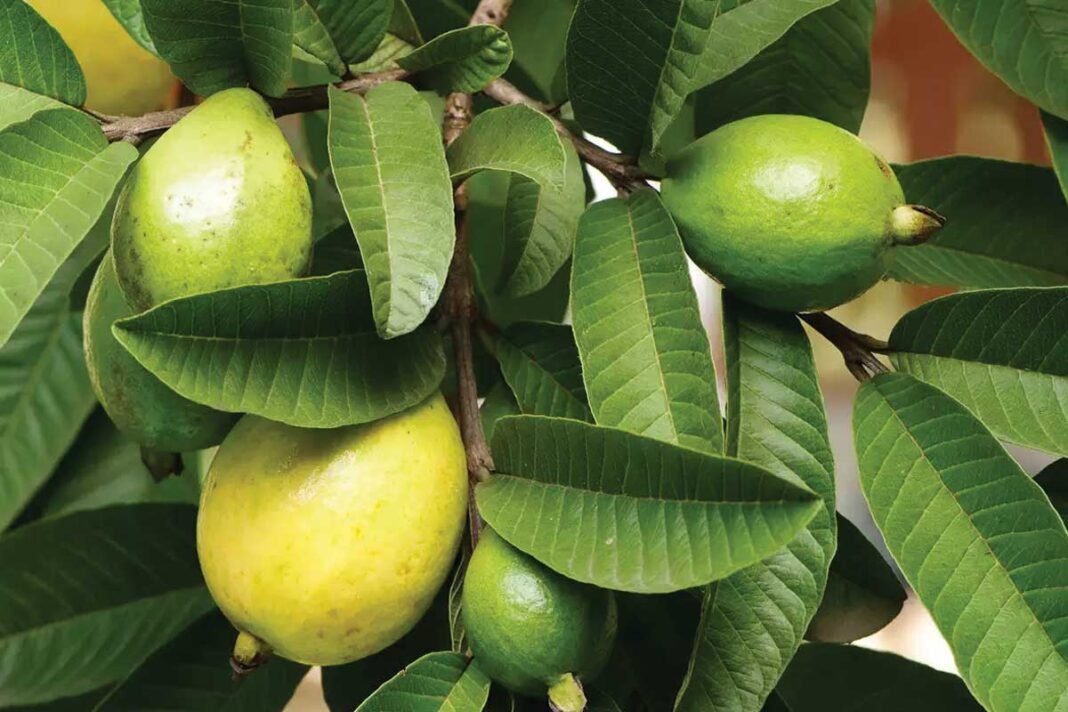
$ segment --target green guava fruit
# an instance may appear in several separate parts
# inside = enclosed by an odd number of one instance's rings
[[[137,163],[120,194],[112,225],[112,243],[117,276],[131,306],[141,311],[173,298],[236,286],[274,282],[302,275],[309,266],[312,247],[312,207],[307,183],[268,105],[253,91],[237,87],[214,94],[165,133]]]
[[[458,426],[439,393],[419,405],[373,423],[329,429],[304,429],[247,415],[235,427],[216,453],[203,487],[197,524],[197,549],[206,584],[219,607],[239,631],[232,660],[235,670],[244,673],[259,664],[272,651],[283,657],[311,665],[336,665],[364,658],[396,642],[421,619],[451,570],[464,529],[468,486],[466,460]]]
[[[97,397],[116,427],[139,444],[151,450],[173,453],[211,447],[221,442],[237,419],[235,414],[220,412],[193,402],[177,394],[139,363],[116,339],[111,331],[114,321],[133,315],[117,282],[110,253],[107,253],[97,270],[88,293],[84,314],[84,349],[91,383]]]
[[[734,121],[698,139],[669,160],[661,189],[662,200],[678,226],[687,253],[699,267],[740,298],[765,308],[795,312],[830,309],[859,296],[886,275],[897,249],[924,241],[945,222],[939,215],[924,207],[907,205],[900,185],[889,165],[858,137],[830,123],[804,116],[764,115]]]
[[[554,706],[563,712],[582,709],[585,702],[579,680],[590,680],[603,668],[611,653],[617,630],[617,609],[613,592],[566,578],[513,547],[487,527],[482,533],[466,571],[462,596],[462,614],[468,641],[476,661],[489,677],[516,693],[533,697],[548,697]]]

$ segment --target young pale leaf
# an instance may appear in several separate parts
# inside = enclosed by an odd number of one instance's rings
[[[879,552],[858,528],[839,514],[837,520],[838,539],[836,552],[831,564],[825,593],[822,602],[805,635],[808,640],[839,643],[849,643],[872,634],[886,626],[899,614],[906,599],[906,593],[890,567]]]
[[[308,667],[278,657],[245,679],[236,680],[225,662],[233,648],[236,630],[220,612],[213,612],[194,623],[170,643],[159,650],[116,686],[93,708],[93,712],[139,712],[159,708],[164,699],[168,712],[281,712],[307,671]]]
[[[586,189],[581,161],[571,142],[563,142],[566,158],[564,182],[559,189],[549,186],[543,187],[537,182],[517,173],[511,174],[504,214],[504,254],[500,280],[503,290],[512,296],[522,297],[543,289],[560,270],[572,253],[579,219],[586,205]]]
[[[1063,520],[1068,521],[1068,458],[1056,461],[1045,468],[1034,479],[1044,491],[1052,504]]]
[[[408,712],[481,712],[489,696],[490,680],[478,667],[476,663],[458,652],[434,652],[421,657],[384,684],[358,707],[356,712],[392,712],[399,709]]]
[[[572,318],[591,407],[596,422],[713,453],[722,450],[722,429],[713,363],[706,333],[702,326],[680,236],[655,191],[641,190],[625,198],[607,200],[590,206],[580,219],[572,269]]]
[[[1068,120],[1060,119],[1042,111],[1041,116],[1054,170],[1059,180],[1064,195],[1068,200]]]
[[[965,46],[981,62],[1015,91],[1043,109],[1068,120],[1068,36],[1065,32],[1065,6],[1057,0],[931,0],[932,5]]]
[[[470,93],[479,91],[506,71],[512,59],[512,47],[506,32],[492,25],[476,25],[453,30],[441,35],[397,60],[398,65],[412,73],[417,74],[439,93],[459,92]]]
[[[725,296],[723,305],[728,395],[727,418],[727,453],[761,467],[786,481],[799,481],[819,495],[821,507],[802,532],[776,553],[714,585],[705,592],[701,622],[694,645],[689,671],[674,708],[683,712],[723,709],[758,712],[801,642],[823,596],[836,539],[834,468],[823,401],[810,344],[796,316],[763,310]]]
[[[579,421],[532,416],[503,418],[495,427],[493,450],[498,473],[477,489],[479,509],[486,521],[510,543],[566,576],[606,588],[643,593],[661,593],[692,587],[725,577],[770,555],[791,540],[823,506],[812,492],[750,464]]]
[[[564,325],[531,322],[513,325],[493,341],[494,353],[500,364],[502,373],[515,398],[521,412],[526,414],[552,416],[592,421],[583,386],[580,361],[571,328]]]
[[[20,87],[32,92],[50,97],[73,106],[81,106],[86,100],[86,81],[77,60],[58,32],[53,28],[24,0],[0,0],[0,82]]]
[[[12,124],[0,132],[0,347],[6,342],[19,322],[59,268],[100,217],[127,168],[138,156],[137,149],[126,142],[108,144],[95,121],[88,115],[68,109],[40,111],[21,123]]]
[[[478,115],[461,135],[448,149],[447,156],[453,181],[460,181],[481,170],[501,170],[520,174],[546,187],[563,189],[566,177],[566,155],[560,138],[551,120],[542,113],[528,106],[518,104],[489,110]]]
[[[437,389],[444,374],[444,356],[440,336],[428,327],[397,340],[384,341],[375,334],[364,275],[356,270],[326,276],[235,288],[173,300],[142,314],[116,322],[113,331],[122,344],[148,369],[181,395],[219,410],[254,414],[296,426],[326,428],[374,421],[422,402]]]
[[[895,367],[940,388],[968,407],[1001,439],[1058,454],[1068,454],[1068,412],[1064,407],[1068,386],[1068,291],[1068,287],[985,290],[951,295],[927,303],[903,316],[890,335],[891,360]]]
[[[153,54],[158,53],[145,25],[141,4],[141,0],[102,0],[111,13],[133,39],[145,49]]]
[[[215,0],[141,0],[144,23],[158,52],[184,84],[197,94],[209,95],[225,88],[243,86],[249,83],[257,90],[270,96],[279,96],[286,91],[291,65],[291,49],[294,42],[293,0],[237,0],[233,2],[219,2]]]
[[[889,273],[892,278],[912,283],[973,288],[1058,285],[1068,283],[1068,207],[1053,172],[1048,168],[981,158],[959,156],[932,160],[894,167],[909,202],[926,205],[949,217],[946,226],[925,244],[895,250],[895,261]]]
[[[800,649],[783,676],[777,690],[787,712],[828,712],[832,710],[846,712],[982,712],[982,708],[971,696],[960,678],[889,653],[878,652],[855,646],[820,644],[808,644]]]
[[[388,28],[393,10],[393,2],[389,0],[305,0],[313,9],[329,33],[341,59],[347,64],[358,63],[371,55],[382,40]]]
[[[313,7],[313,0],[293,0],[293,41],[295,45],[320,61],[336,76],[345,76],[348,67],[341,58],[328,30]]]
[[[1016,464],[988,430],[965,407],[941,391],[904,374],[882,374],[861,386],[854,408],[854,430],[862,488],[887,546],[952,649],[958,668],[975,696],[991,712],[1055,712],[1068,706],[1068,568],[1068,532],[1039,487]]]
[[[13,124],[25,121],[38,112],[49,109],[64,108],[63,104],[49,97],[31,92],[22,88],[8,84],[0,83],[0,132]]]
[[[452,192],[439,129],[427,105],[410,85],[392,82],[377,86],[364,97],[330,89],[329,147],[332,167],[346,212],[355,233],[367,271],[378,332],[387,339],[409,333],[423,323],[442,291],[455,240]]]
[[[734,120],[762,114],[801,114],[828,121],[854,133],[858,132],[868,101],[870,82],[870,48],[875,12],[875,0],[840,0],[835,4],[815,12],[798,21],[783,37],[759,53],[752,61],[698,93],[695,117],[697,135],[702,135]]]
[[[0,657],[7,662],[0,670],[0,706],[24,705],[81,694],[122,678],[154,651],[213,606],[203,583],[195,551],[195,507],[186,505],[144,504],[85,511],[25,526],[0,538],[0,570],[5,571],[0,593]]]

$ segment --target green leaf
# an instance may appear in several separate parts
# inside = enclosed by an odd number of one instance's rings
[[[821,391],[809,341],[796,316],[763,310],[725,296],[723,303],[728,398],[727,413],[727,453],[761,467],[786,481],[800,482],[820,496],[820,509],[804,530],[776,553],[708,588],[689,670],[674,709],[682,711],[717,709],[758,712],[797,649],[823,597],[836,540],[834,465]]]
[[[164,706],[170,712],[281,712],[307,671],[308,667],[278,657],[246,679],[236,680],[225,663],[233,647],[236,631],[221,613],[213,612],[194,623],[177,638],[151,656],[146,662],[109,692],[107,696],[93,708],[93,712],[139,712]]]
[[[306,0],[314,10],[328,31],[342,60],[349,65],[364,60],[372,54],[383,38],[389,25],[393,9],[393,0]]]
[[[838,125],[854,133],[858,133],[868,100],[870,85],[870,46],[875,14],[874,0],[841,0],[813,13],[800,20],[777,41],[759,53],[752,61],[708,87],[698,92],[695,116],[698,136],[734,120],[764,114],[797,114],[815,117]]]
[[[73,106],[80,106],[86,101],[86,81],[77,60],[58,32],[47,23],[31,6],[22,0],[0,0],[0,82],[20,87],[32,92],[50,97]]]
[[[455,240],[452,190],[438,126],[434,121],[428,106],[409,85],[393,82],[379,85],[362,97],[331,89],[329,139],[331,163],[350,224],[354,230],[367,271],[378,332],[387,339],[409,333],[423,323],[442,291]]]
[[[172,70],[193,92],[206,96],[226,88],[248,84],[268,96],[280,96],[286,91],[291,65],[291,48],[294,42],[293,0],[237,0],[230,2],[211,0],[140,0],[145,24],[159,54],[170,66]]]
[[[894,167],[909,202],[925,205],[948,217],[948,223],[926,244],[895,250],[895,261],[889,273],[894,279],[915,283],[973,288],[1058,285],[1068,283],[1068,235],[1063,228],[1068,222],[1068,208],[1053,172],[1048,168],[981,158],[959,156],[932,160]]]
[[[140,0],[102,0],[112,14],[134,40],[150,53],[159,55],[157,51],[145,24]]]
[[[722,449],[722,431],[714,368],[706,334],[702,326],[681,240],[672,220],[655,192],[643,189],[627,197],[592,204],[582,216],[577,235],[572,273],[572,317],[592,412],[598,423],[714,453]]]
[[[389,33],[412,45],[421,45],[425,42],[411,10],[405,0],[393,0],[393,7],[388,29]]]
[[[391,712],[396,709],[411,712],[481,712],[488,698],[490,681],[474,662],[459,653],[449,652],[435,652],[421,657],[384,684],[357,708],[357,712]]]
[[[541,100],[554,105],[565,103],[567,96],[566,79],[564,68],[567,32],[577,1],[573,0],[542,0],[536,3],[526,2],[513,3],[504,26],[513,45],[514,57],[507,76],[521,89]]]
[[[402,338],[385,342],[375,334],[364,275],[356,270],[327,276],[235,288],[173,300],[139,315],[118,321],[112,329],[122,344],[148,369],[183,397],[229,412],[251,413],[300,427],[333,427],[373,421],[420,403],[436,391],[444,374],[444,356],[439,335],[429,327]]]
[[[1044,469],[1035,477],[1035,481],[1043,489],[1054,508],[1060,515],[1063,520],[1068,521],[1068,458],[1055,461]]]
[[[320,61],[336,76],[344,76],[347,72],[347,66],[340,56],[327,28],[323,23],[312,4],[315,0],[293,0],[293,41],[295,45]]]
[[[500,364],[502,373],[522,413],[567,418],[588,421],[592,420],[583,386],[580,361],[571,328],[564,325],[531,322],[515,324],[493,340],[493,351]]]
[[[0,706],[30,704],[88,692],[127,675],[151,653],[212,607],[211,599],[203,585],[195,549],[195,508],[187,505],[146,504],[85,511],[25,526],[0,538],[0,570],[5,571],[0,593],[0,657],[6,662],[0,671]]]
[[[543,187],[537,182],[517,173],[511,174],[504,216],[505,224],[504,262],[500,276],[502,290],[516,297],[526,296],[545,288],[572,254],[579,219],[586,205],[586,191],[582,164],[570,141],[563,145],[566,157],[564,184],[559,188]]]
[[[488,523],[513,545],[570,578],[611,589],[647,593],[675,591],[721,579],[768,556],[790,541],[821,507],[814,494],[750,464],[579,421],[532,416],[502,419],[495,428],[493,447],[497,473],[477,489],[478,508]]]
[[[391,34],[387,34],[369,58],[359,63],[352,65],[351,70],[355,73],[369,73],[385,71],[399,68],[398,60],[412,52],[415,47],[402,39]]]
[[[0,83],[0,132],[13,124],[25,121],[37,113],[49,109],[64,108],[63,104],[49,97],[31,92],[22,88],[8,84]]]
[[[953,651],[957,666],[973,694],[991,712],[1048,712],[1063,709],[1068,697],[1068,580],[1063,562],[1068,559],[1068,534],[1063,523],[1037,485],[1013,461],[985,427],[965,407],[937,389],[903,374],[882,374],[861,386],[854,408],[854,430],[862,488],[887,546]]]
[[[96,122],[87,115],[66,108],[36,112],[26,121],[8,126],[0,134],[0,347],[6,342],[19,322],[59,268],[100,217],[127,168],[138,156],[137,149],[125,142],[108,145]]]
[[[1042,111],[1041,116],[1054,170],[1057,176],[1066,199],[1068,199],[1068,121],[1058,118]]]
[[[1066,18],[1064,5],[1056,0],[931,0],[932,5],[969,51],[985,66],[1015,91],[1043,109],[1068,120],[1068,35],[1065,31]]]
[[[861,531],[846,518],[838,515],[837,521],[838,541],[837,550],[831,564],[825,593],[819,608],[804,637],[809,640],[827,642],[848,643],[873,634],[887,625],[899,614],[906,599],[906,593],[890,567]]]
[[[509,387],[504,382],[499,382],[492,387],[480,406],[480,416],[486,438],[491,440],[493,432],[498,421],[505,417],[520,414],[519,407]]]
[[[786,704],[788,712],[826,712],[830,710],[876,712],[981,712],[981,708],[969,694],[965,686],[957,676],[939,671],[895,655],[853,646],[822,644],[808,644],[800,649],[785,673],[777,691]]]
[[[475,117],[471,124],[449,148],[446,153],[453,181],[461,181],[481,170],[500,170],[520,174],[544,186],[561,189],[565,186],[567,157],[560,138],[551,120],[539,111],[521,104],[487,110]]]
[[[891,360],[895,367],[944,390],[970,409],[1002,440],[1064,455],[1068,453],[1068,413],[1063,406],[1068,389],[1068,309],[1068,287],[988,290],[956,294],[931,301],[906,314],[895,326],[890,336]]]
[[[512,59],[512,47],[506,32],[492,25],[476,25],[453,30],[441,35],[397,60],[398,65],[412,73],[417,74],[439,93],[459,92],[470,93],[479,91],[506,71]]]

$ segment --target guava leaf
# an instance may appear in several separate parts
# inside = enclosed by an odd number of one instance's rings
[[[455,230],[451,187],[439,128],[426,104],[409,84],[386,83],[372,89],[363,97],[331,89],[329,139],[331,162],[344,207],[356,236],[367,272],[378,333],[387,339],[409,333],[423,323],[443,289],[455,241]]]
[[[727,576],[770,555],[789,542],[822,507],[815,494],[751,464],[711,455],[622,431],[572,420],[535,416],[504,418],[496,424],[492,446],[498,473],[477,488],[478,508],[489,525],[510,543],[567,577],[606,588],[643,593],[665,593],[704,584]]]
[[[64,108],[63,104],[54,99],[27,90],[10,84],[0,83],[0,132],[13,124],[25,121],[37,113],[49,109]]]
[[[501,367],[502,373],[522,413],[592,421],[583,386],[580,361],[571,328],[564,325],[529,322],[514,324],[493,340],[493,351]]]
[[[1068,454],[1068,413],[1064,406],[1068,385],[1068,287],[984,290],[951,295],[926,303],[903,316],[890,335],[891,360],[896,368],[943,390],[968,407],[1002,440],[1063,455]]]
[[[971,696],[960,678],[890,653],[873,651],[857,646],[822,644],[808,644],[800,649],[785,672],[777,690],[787,712],[825,712],[832,710],[855,712],[949,712],[981,712],[982,708]]]
[[[448,149],[447,156],[453,181],[461,181],[481,170],[500,170],[520,174],[544,186],[563,190],[566,177],[566,155],[560,138],[551,120],[539,111],[525,105],[518,104],[485,111],[474,118],[470,125]]]
[[[387,34],[369,57],[365,60],[350,67],[352,73],[369,73],[385,71],[401,68],[397,61],[412,52],[415,46],[392,34]]]
[[[438,36],[397,60],[397,65],[417,75],[439,93],[459,92],[470,93],[479,91],[506,71],[512,59],[512,47],[506,32],[492,25],[476,25],[453,30]]]
[[[474,661],[459,653],[451,652],[436,652],[425,655],[412,663],[379,688],[357,708],[356,712],[391,712],[395,710],[410,712],[481,712],[489,695],[490,681]]]
[[[371,55],[384,36],[389,25],[393,9],[393,2],[389,0],[304,0],[313,8],[332,38],[341,59],[347,64],[352,64],[362,61]]]
[[[159,707],[164,699],[169,712],[269,712],[282,710],[307,671],[308,667],[278,657],[245,679],[235,680],[226,662],[233,647],[236,631],[221,613],[214,611],[194,622],[179,636],[155,653],[116,686],[93,708],[93,712],[141,712]]]
[[[520,414],[519,407],[509,387],[503,382],[497,382],[483,399],[480,408],[480,416],[486,438],[491,440],[494,429],[499,420],[506,417]]]
[[[838,544],[830,568],[826,589],[818,610],[805,635],[808,640],[825,642],[848,643],[873,634],[887,625],[899,614],[906,599],[906,593],[890,567],[876,548],[859,529],[843,516],[837,515]]]
[[[412,12],[405,0],[393,0],[393,7],[388,29],[389,33],[412,45],[422,45],[425,41]]]
[[[989,712],[1054,712],[1068,705],[1068,584],[1064,562],[1068,557],[1068,531],[1041,490],[970,411],[948,395],[905,374],[881,374],[861,386],[855,404],[853,421],[861,484],[875,520],[895,560],[943,634],[972,693]]]
[[[925,244],[896,249],[889,276],[898,280],[921,284],[975,288],[1058,285],[1068,283],[1068,233],[1063,229],[1068,222],[1068,207],[1052,170],[1043,167],[974,157],[958,156],[931,160],[895,167],[908,202],[927,206],[947,216],[947,225]]]
[[[540,100],[556,105],[563,104],[567,98],[566,77],[564,71],[567,32],[576,4],[576,0],[542,0],[536,3],[524,2],[513,3],[504,26],[513,45],[514,57],[506,77],[529,94]]]
[[[1043,109],[1068,120],[1068,35],[1065,31],[1066,16],[1064,5],[1056,0],[931,0],[932,5],[966,48],[985,66],[1015,91]]]
[[[445,364],[440,336],[429,327],[395,340],[383,340],[375,333],[365,276],[354,270],[326,276],[235,288],[172,300],[139,315],[118,321],[112,329],[121,343],[147,368],[179,394],[219,410],[254,414],[300,427],[333,427],[373,421],[415,405],[429,397],[441,385]]]
[[[81,106],[86,100],[86,82],[81,68],[73,53],[56,30],[49,25],[30,5],[22,0],[0,0],[0,82],[23,88],[31,92],[47,96],[73,106]]]
[[[294,23],[293,0],[236,0],[232,2],[218,2],[214,0],[141,0],[143,20],[158,53],[170,66],[173,72],[195,93],[206,96],[226,88],[243,86],[247,84],[269,96],[281,96],[286,90],[291,68],[291,49],[294,42]]]
[[[195,549],[195,506],[166,504],[140,504],[90,510],[33,523],[0,537],[0,569],[5,573],[0,592],[0,656],[6,662],[0,671],[0,706],[28,705],[88,692],[126,676],[150,654],[213,606],[203,583]]]
[[[758,712],[800,644],[822,598],[836,544],[834,465],[823,402],[811,347],[799,320],[794,315],[764,310],[724,296],[723,309],[727,388],[727,454],[757,465],[788,482],[800,482],[819,495],[821,507],[803,531],[777,552],[707,588],[688,673],[674,708],[682,712],[724,709]]]
[[[586,210],[579,223],[572,268],[572,317],[591,409],[598,423],[710,452],[721,451],[723,440],[714,366],[678,231],[655,191],[643,189],[629,196],[595,203]]]
[[[6,342],[17,325],[63,263],[102,215],[118,183],[138,154],[137,149],[127,143],[108,144],[95,121],[87,115],[68,109],[51,109],[37,112],[24,121],[12,124],[0,131],[0,304],[0,347]]]
[[[1068,121],[1058,118],[1042,111],[1041,115],[1045,134],[1049,148],[1054,170],[1057,176],[1066,199],[1068,201]]]
[[[140,0],[102,0],[111,13],[133,39],[150,53],[158,55],[157,51],[145,24]]]
[[[313,7],[313,0],[293,0],[293,41],[295,45],[320,61],[336,76],[345,76],[348,67],[341,58],[328,30]]]
[[[793,114],[810,116],[833,123],[854,133],[858,132],[868,101],[870,85],[870,48],[875,12],[875,0],[840,0],[834,4],[808,15],[797,22],[778,40],[764,49],[745,65],[697,93],[695,128],[699,136],[734,120],[764,114]]]
[[[1054,508],[1064,521],[1068,522],[1068,458],[1063,458],[1052,463],[1045,468],[1035,477],[1035,481],[1043,489]]]

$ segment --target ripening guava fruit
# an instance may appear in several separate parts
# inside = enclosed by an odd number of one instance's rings
[[[170,299],[237,286],[279,281],[302,275],[310,264],[312,207],[307,183],[269,107],[257,93],[239,87],[214,94],[165,133],[135,166],[119,197],[112,225],[112,242],[117,276],[130,305],[140,311]]]
[[[235,414],[221,412],[193,402],[177,394],[139,363],[116,339],[111,331],[114,321],[134,314],[126,303],[116,279],[110,253],[107,253],[98,268],[88,294],[84,314],[84,349],[91,383],[98,399],[117,428],[145,448],[161,452],[174,453],[211,447],[221,442],[237,419]]]
[[[566,578],[510,545],[487,527],[482,533],[468,566],[462,592],[462,614],[469,645],[480,668],[491,678],[514,692],[531,697],[548,697],[556,709],[566,712],[582,710],[585,702],[579,680],[590,680],[600,672],[610,656],[617,632],[617,609],[613,592]]]
[[[396,642],[420,620],[450,572],[464,529],[468,486],[465,454],[457,426],[440,393],[417,406],[373,423],[330,429],[303,429],[248,415],[239,421],[218,451],[204,482],[197,524],[197,549],[207,586],[222,611],[239,631],[232,662],[239,672],[256,667],[271,650],[285,658],[312,665],[336,665],[364,658]]]
[[[699,267],[740,298],[769,309],[797,312],[829,309],[859,296],[886,275],[897,249],[924,241],[945,222],[930,209],[906,204],[902,189],[889,164],[856,136],[830,123],[804,116],[768,115],[746,118],[727,124],[695,141],[670,160],[661,188],[662,199],[678,225],[687,253]]]

